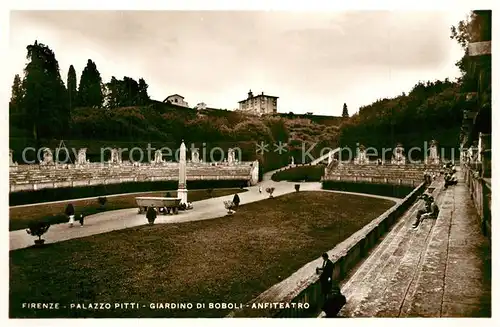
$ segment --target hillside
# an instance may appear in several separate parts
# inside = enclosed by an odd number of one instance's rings
[[[394,147],[396,143],[401,142],[405,148],[416,147],[422,148],[425,141],[437,140],[440,146],[449,149],[458,147],[460,130],[463,116],[463,110],[466,105],[465,96],[461,92],[460,84],[445,81],[441,81],[422,83],[417,84],[408,95],[403,95],[390,99],[382,99],[370,105],[360,108],[359,112],[351,117],[343,126],[339,138],[340,145],[355,148],[357,142],[366,146],[380,149],[384,147]],[[417,151],[413,154],[417,157]]]
[[[149,143],[153,148],[169,147],[175,151],[181,140],[206,150],[207,154],[215,147],[220,147],[226,151],[231,147],[239,147],[242,151],[243,160],[261,159],[264,171],[280,167],[288,163],[290,155],[295,155],[295,162],[301,162],[301,150],[304,142],[309,142],[304,146],[309,150],[310,144],[317,143],[317,150],[309,152],[316,157],[319,153],[319,149],[324,146],[335,147],[339,129],[339,121],[323,119],[323,123],[314,122],[312,118],[300,118],[279,115],[260,118],[233,111],[210,109],[197,111],[193,109],[181,107],[152,100],[149,105],[125,107],[111,109],[95,108],[77,108],[72,111],[68,134],[64,140],[67,148],[88,148],[87,157],[94,161],[100,160],[100,148],[111,147],[130,148],[137,147],[147,149]],[[22,149],[28,146],[36,146],[36,142],[30,135],[28,127],[15,115],[11,115],[10,148],[14,150],[14,159],[21,162]],[[60,139],[42,139],[39,146],[46,146],[53,149],[59,146]],[[269,144],[267,153],[256,153],[256,144],[262,142]],[[272,144],[287,143],[286,152],[278,153]],[[217,160],[217,152],[213,156]],[[139,160],[138,156],[133,160]]]

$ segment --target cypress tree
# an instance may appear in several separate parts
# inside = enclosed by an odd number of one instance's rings
[[[19,74],[16,74],[13,81],[11,97],[9,105],[10,111],[12,113],[19,113],[20,109],[20,104],[22,100],[24,92],[23,90],[21,78],[20,78]]]
[[[73,65],[70,65],[68,72],[67,79],[68,98],[69,102],[69,109],[70,113],[73,108],[77,106],[77,87],[76,72]]]
[[[95,63],[89,58],[87,64],[83,71],[81,76],[80,81],[78,92],[78,104],[83,107],[102,107],[104,99],[102,80],[99,71],[98,71]]]
[[[343,108],[342,117],[346,118],[349,117],[348,111],[346,103],[344,103]]]

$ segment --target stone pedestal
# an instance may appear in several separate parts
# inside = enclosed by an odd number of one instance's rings
[[[187,198],[188,192],[189,191],[185,188],[181,189],[178,189],[177,192],[177,198],[179,198],[181,199],[180,203],[183,204],[187,204],[188,202]]]

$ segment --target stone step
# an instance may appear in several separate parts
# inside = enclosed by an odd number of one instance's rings
[[[403,302],[420,266],[432,235],[434,220],[425,219],[417,229],[412,228],[417,210],[424,206],[422,201],[417,201],[400,220],[367,260],[361,266],[358,270],[342,288],[347,298],[347,303],[341,312],[341,316],[356,316],[371,317],[375,316],[394,317],[399,316]],[[436,188],[435,194],[441,192],[437,182],[430,186]],[[438,196],[436,201],[441,208],[442,196]]]

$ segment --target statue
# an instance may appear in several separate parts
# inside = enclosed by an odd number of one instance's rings
[[[48,148],[44,148],[43,153],[43,160],[41,163],[41,165],[53,165],[54,163],[53,159],[53,155],[50,149]]]
[[[109,162],[111,164],[121,164],[122,160],[121,161],[120,155],[118,149],[115,148],[111,150],[111,158]]]
[[[392,164],[402,165],[406,164],[406,159],[404,155],[404,149],[401,143],[398,143],[394,151],[393,157],[391,161]]]
[[[9,150],[9,166],[14,167],[12,166],[17,166],[17,162],[14,162],[13,159],[13,150]]]
[[[294,161],[294,157],[292,155],[291,160],[291,166],[294,166],[295,165]]]
[[[468,162],[471,163],[477,162],[478,158],[478,141],[474,141],[472,145],[469,147],[468,152]]]
[[[357,165],[364,165],[369,163],[369,161],[366,155],[366,150],[364,146],[365,145],[360,145],[359,148],[357,157],[354,160],[354,164]]]
[[[192,149],[191,158],[191,162],[195,163],[199,163],[200,161],[199,157],[199,153],[198,149]]]
[[[153,163],[154,164],[160,164],[164,162],[162,154],[162,151],[160,150],[156,150],[155,153],[155,157]]]
[[[77,165],[86,165],[88,163],[86,157],[86,148],[82,148],[78,150]]]
[[[430,142],[429,157],[426,158],[426,164],[432,165],[436,165],[440,163],[439,156],[438,157],[437,141],[435,140],[433,140]]]
[[[235,162],[234,151],[232,148],[229,148],[228,151],[228,162],[230,165],[234,163]]]

